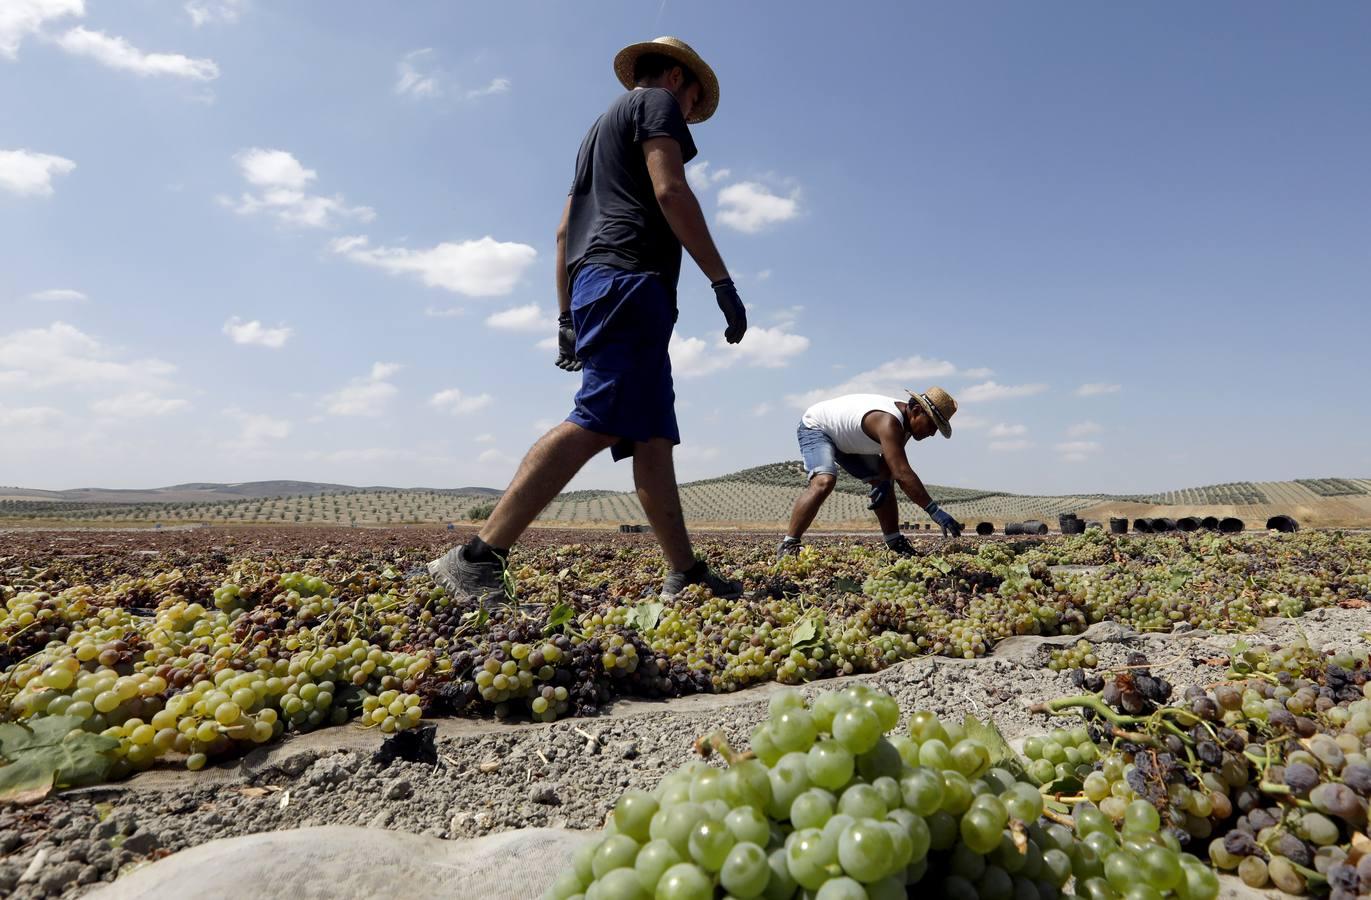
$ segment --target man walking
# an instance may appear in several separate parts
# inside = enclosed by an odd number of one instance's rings
[[[891,482],[897,483],[909,498],[925,510],[947,535],[959,536],[963,526],[934,502],[908,461],[904,447],[910,437],[919,442],[937,432],[950,439],[950,420],[958,407],[954,399],[938,386],[919,394],[908,390],[908,402],[873,394],[851,394],[816,403],[805,412],[796,433],[809,482],[807,490],[795,501],[787,535],[778,547],[778,557],[799,552],[801,539],[836,484],[838,467],[871,486],[869,509],[874,511],[887,546],[896,553],[913,554],[912,544],[899,532],[898,507]]]
[[[687,44],[670,36],[626,47],[614,59],[615,74],[629,91],[616,99],[585,135],[577,157],[575,176],[557,232],[556,280],[559,308],[558,367],[583,373],[573,412],[532,446],[478,537],[428,564],[433,579],[456,597],[482,597],[502,591],[502,576],[509,549],[532,521],[594,455],[609,447],[616,461],[632,456],[636,492],[670,567],[661,594],[671,597],[690,584],[702,584],[721,597],[739,596],[743,585],[719,577],[695,557],[681,511],[672,454],[679,441],[668,347],[676,316],[676,291],[683,245],[710,282],[726,321],[726,341],[738,344],[747,329],[745,309],[710,234],[698,202],[686,180],[684,166],[697,152],[688,124],[705,122],[718,107],[719,89],[715,73]]]

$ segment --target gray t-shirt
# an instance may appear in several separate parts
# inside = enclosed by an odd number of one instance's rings
[[[566,251],[567,275],[573,282],[579,269],[587,263],[603,264],[629,271],[656,274],[674,297],[680,268],[681,246],[660,209],[647,168],[641,142],[654,137],[671,137],[680,144],[683,161],[688,162],[698,153],[676,98],[663,87],[631,90],[618,97],[588,131],[579,149],[571,192]]]

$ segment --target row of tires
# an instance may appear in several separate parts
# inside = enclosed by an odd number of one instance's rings
[[[1131,526],[1132,533],[1145,534],[1180,532],[1189,533],[1204,530],[1228,534],[1241,533],[1247,527],[1243,520],[1233,517],[1206,516],[1173,518],[1164,517],[1132,519]],[[1012,522],[1005,525],[1004,534],[1011,536],[1048,535],[1049,526],[1041,521],[1029,520],[1022,522]],[[1060,531],[1063,535],[1082,534],[1088,529],[1104,527],[1101,522],[1081,520],[1074,515],[1064,515],[1058,518]],[[1265,529],[1286,533],[1299,531],[1299,523],[1291,516],[1279,515],[1268,518]],[[1130,519],[1117,517],[1109,519],[1109,530],[1115,534],[1127,534],[1130,530]],[[982,537],[995,534],[995,526],[989,522],[981,522],[976,525],[976,533]]]

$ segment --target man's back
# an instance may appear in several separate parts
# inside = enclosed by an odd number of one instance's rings
[[[690,161],[697,152],[675,97],[663,88],[643,88],[620,95],[590,129],[579,149],[571,192],[567,234],[566,256],[569,279],[573,281],[581,266],[588,263],[609,265],[629,271],[655,273],[674,297],[680,268],[681,246],[658,205],[641,143],[653,137],[671,137],[680,144],[683,161]]]

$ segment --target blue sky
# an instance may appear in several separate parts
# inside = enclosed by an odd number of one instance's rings
[[[301,2],[250,0],[0,0],[0,451],[0,483],[53,488],[292,478],[406,486],[503,485],[532,439],[567,413],[578,379],[552,366],[553,238],[581,135],[619,90],[610,62],[621,45],[670,32],[688,41],[714,66],[723,86],[719,113],[693,131],[701,152],[690,175],[754,324],[739,348],[722,346],[723,323],[704,276],[686,262],[675,348],[682,480],[797,456],[793,428],[806,401],[845,391],[942,385],[961,400],[953,438],[911,445],[912,465],[929,482],[1034,492],[1143,491],[1234,480],[1371,474],[1371,403],[1366,396],[1371,245],[1371,7],[1361,3],[955,4]],[[596,460],[573,487],[628,487],[630,471]]]

